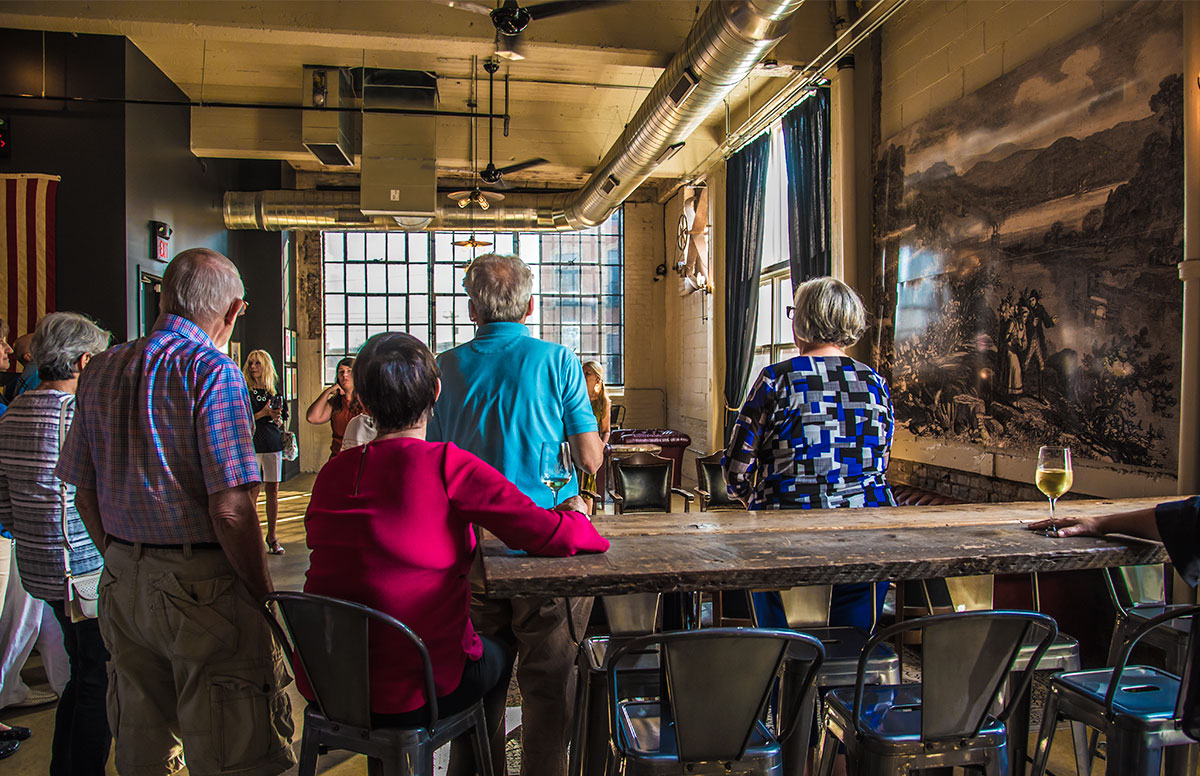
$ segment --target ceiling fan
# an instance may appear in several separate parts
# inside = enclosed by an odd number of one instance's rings
[[[563,14],[613,4],[627,0],[557,0],[521,7],[516,0],[504,0],[494,9],[480,3],[469,0],[437,0],[443,5],[489,16],[496,30],[496,55],[512,60],[519,60],[525,58],[520,52],[520,36],[533,21]]]
[[[495,58],[489,58],[483,65],[489,76],[489,106],[488,129],[488,165],[478,174],[482,181],[493,186],[501,184],[504,175],[516,172],[538,165],[546,163],[546,159],[539,157],[530,159],[500,168],[494,164],[493,155],[493,145],[494,133],[492,116],[494,112],[494,74],[498,71],[499,65]],[[505,87],[505,116],[508,111],[508,86],[506,78]]]

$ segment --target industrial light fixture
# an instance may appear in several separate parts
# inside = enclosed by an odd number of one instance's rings
[[[475,234],[471,233],[470,238],[466,240],[462,240],[451,242],[454,246],[475,248],[480,247],[487,247],[492,245],[492,243],[488,241],[477,240]]]
[[[493,201],[500,201],[504,199],[504,195],[497,192],[485,191],[476,188],[469,191],[460,191],[449,193],[448,197],[456,203],[458,207],[464,209],[474,204],[480,209],[485,211],[489,209]]]

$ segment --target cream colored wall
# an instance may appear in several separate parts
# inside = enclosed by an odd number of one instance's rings
[[[720,433],[714,435],[713,402],[716,395],[713,371],[713,295],[699,292],[683,295],[682,279],[673,271],[665,282],[666,366],[666,389],[668,397],[667,427],[689,434],[692,440],[684,459],[683,477],[690,481],[694,479],[696,457],[707,455],[720,445]],[[665,204],[663,217],[667,258],[669,266],[678,259],[676,233],[685,198],[682,190]]]
[[[880,59],[881,74],[880,115],[882,142],[936,110],[950,104],[1130,5],[1129,0],[1040,0],[945,2],[938,0],[912,0],[898,18],[883,28]],[[938,440],[918,439],[899,428],[892,449],[893,458],[931,464],[1010,480],[1031,481],[1036,461],[1026,453],[1016,454]],[[1174,494],[1176,478],[1108,464],[1076,461],[1074,492],[1105,497],[1128,497]]]
[[[668,352],[664,301],[671,278],[655,280],[655,268],[666,260],[663,224],[663,207],[652,202],[628,203],[624,206],[625,260],[624,292],[625,296],[625,384],[623,393],[614,401],[626,407],[625,426],[633,428],[661,428],[667,425],[668,396],[666,390]]]

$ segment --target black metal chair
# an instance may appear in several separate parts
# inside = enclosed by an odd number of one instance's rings
[[[674,468],[673,460],[647,453],[636,453],[612,461],[613,488],[611,494],[617,514],[641,512],[672,512],[672,493],[684,498],[684,511],[688,512],[695,495],[688,491],[672,487]]]
[[[744,510],[745,506],[737,499],[729,495],[723,469],[721,464],[724,456],[723,451],[718,451],[697,460],[697,485],[695,491],[701,511]]]
[[[789,737],[798,722],[797,715],[779,726],[776,736],[761,722],[770,694],[790,652],[805,650],[805,676],[796,678],[805,693],[813,692],[812,681],[821,666],[824,652],[818,639],[791,631],[725,628],[673,632],[636,638],[618,648],[609,659],[609,719],[614,771],[627,776],[677,774],[780,774],[782,766],[779,739]],[[642,654],[657,647],[665,676],[663,697],[659,700],[619,700],[620,668],[627,656]]]
[[[283,645],[290,645],[316,697],[305,710],[299,769],[300,776],[315,776],[318,756],[332,749],[347,750],[368,756],[368,771],[374,776],[433,776],[433,751],[465,732],[471,735],[479,776],[493,776],[487,731],[482,701],[457,714],[439,719],[432,664],[423,641],[398,619],[362,604],[299,592],[277,592],[266,596],[267,618]],[[372,627],[392,628],[407,637],[422,662],[427,719],[425,726],[406,728],[379,728],[372,725],[368,633]],[[270,603],[276,603],[283,622],[282,626],[270,610]]]
[[[908,774],[911,770],[956,766],[973,766],[992,776],[1010,775],[1006,722],[1016,699],[1025,693],[1033,673],[1028,671],[1007,703],[997,703],[1002,689],[1031,630],[1041,632],[1030,665],[1035,667],[1058,633],[1054,619],[1033,612],[979,611],[922,617],[883,629],[869,640],[859,659],[855,687],[834,689],[826,694],[818,776],[832,773],[839,738],[846,746],[849,765],[856,774]],[[908,630],[922,630],[922,683],[866,687],[867,669],[873,651],[882,642]]]
[[[1192,664],[1185,662],[1183,674],[1178,675],[1153,667],[1127,665],[1132,649],[1143,637],[1159,628],[1172,629],[1180,619],[1200,614],[1200,606],[1179,606],[1150,618],[1125,638],[1113,668],[1063,673],[1052,678],[1036,749],[1032,776],[1041,776],[1045,773],[1055,729],[1060,718],[1081,721],[1103,732],[1107,740],[1107,773],[1123,776],[1156,776],[1163,770],[1164,750],[1196,744],[1182,729],[1183,704]]]

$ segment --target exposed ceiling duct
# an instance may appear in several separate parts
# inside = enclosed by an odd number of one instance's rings
[[[579,230],[603,223],[649,176],[656,167],[680,149],[689,136],[786,33],[790,18],[805,0],[712,0],[690,31],[683,44],[612,148],[582,187],[567,194],[533,196],[528,205],[507,202],[484,213],[453,212],[439,206],[436,215],[422,227],[358,215],[356,220],[343,220],[357,203],[330,204],[342,194],[305,204],[293,194],[326,194],[319,192],[229,192],[225,198],[226,226],[231,229],[285,230],[302,228],[345,229],[423,229]]]
[[[474,208],[461,209],[451,202],[438,206],[433,218],[407,220],[384,215],[368,216],[361,213],[358,192],[350,191],[283,190],[258,192],[227,192],[224,202],[224,219],[228,229],[280,231],[293,229],[377,231],[465,230],[496,231],[541,231],[554,229],[552,209],[538,204],[539,195],[510,194],[502,206],[495,206],[484,213]]]

